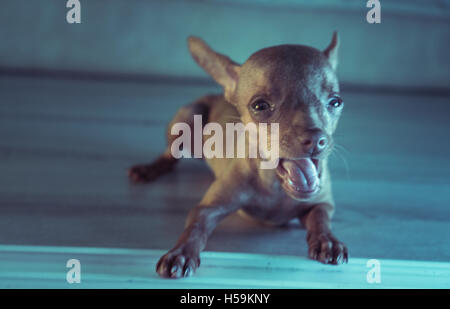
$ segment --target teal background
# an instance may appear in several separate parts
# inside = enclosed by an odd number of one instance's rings
[[[323,0],[317,1],[297,0],[262,1],[252,0],[212,0],[208,1],[194,0],[189,1],[175,0],[81,0],[82,12],[82,24],[68,24],[65,19],[67,10],[64,0],[2,0],[0,14],[0,67],[41,69],[172,76],[205,78],[205,74],[190,59],[186,46],[186,36],[195,35],[202,37],[214,48],[229,55],[238,62],[243,62],[251,53],[266,46],[289,43],[312,45],[318,48],[325,48],[329,42],[333,31],[338,30],[341,35],[341,50],[339,75],[343,83],[361,85],[419,88],[449,88],[450,74],[448,56],[450,48],[450,6],[448,1],[439,0],[391,1],[381,1],[381,24],[367,24],[366,19],[366,0]]]

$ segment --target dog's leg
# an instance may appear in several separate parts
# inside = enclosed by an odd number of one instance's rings
[[[333,208],[330,204],[323,203],[314,206],[310,211],[300,218],[307,230],[308,255],[312,259],[328,264],[336,264],[348,262],[348,251],[346,246],[342,243],[332,234],[330,222]]]
[[[220,221],[230,214],[238,210],[240,206],[238,202],[233,201],[232,192],[228,190],[229,185],[216,180],[210,187],[199,205],[191,210],[188,216],[184,230],[173,249],[160,258],[159,262],[157,263],[156,270],[160,276],[168,278],[177,278],[191,276],[200,265],[200,253],[205,247],[209,236]]]
[[[207,121],[209,109],[208,104],[208,97],[204,97],[193,103],[180,108],[177,113],[168,126],[167,131],[167,142],[168,146],[165,152],[157,159],[151,163],[135,165],[128,170],[128,176],[132,182],[139,183],[151,182],[160,176],[171,171],[179,160],[174,158],[171,153],[171,147],[172,143],[179,135],[172,135],[171,130],[172,126],[177,123],[187,123],[193,131],[194,121],[194,115],[203,115],[203,122]],[[193,140],[191,144],[193,144]]]
[[[173,169],[176,164],[178,160],[171,155],[171,153],[166,151],[166,152],[154,161],[148,164],[140,164],[134,166],[128,170],[128,175],[131,181],[135,183],[139,183],[150,182],[162,175],[169,172]]]

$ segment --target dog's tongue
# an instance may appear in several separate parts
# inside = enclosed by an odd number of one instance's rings
[[[292,160],[283,160],[282,163],[283,168],[287,171],[290,185],[295,187],[297,191],[314,191],[319,184],[319,179],[317,170],[314,164],[310,158],[304,158],[306,159]]]

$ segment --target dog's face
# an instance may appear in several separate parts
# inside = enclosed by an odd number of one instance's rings
[[[278,142],[280,160],[277,171],[283,183],[283,187],[288,194],[297,199],[305,199],[317,194],[320,190],[323,161],[331,151],[333,142],[332,135],[336,128],[344,104],[339,94],[339,86],[335,71],[324,53],[310,47],[295,45],[284,45],[264,49],[253,54],[241,67],[239,77],[234,95],[231,99],[236,106],[244,123],[254,122],[279,123],[279,141],[271,141],[271,144]]]
[[[310,47],[298,45],[284,45],[266,48],[254,53],[241,67],[223,55],[215,53],[201,41],[197,39],[190,39],[190,48],[195,60],[220,84],[224,87],[225,98],[238,109],[243,123],[279,123],[279,140],[268,140],[269,147],[276,144],[279,146],[279,155],[280,159],[277,169],[277,173],[281,180],[283,188],[292,198],[302,200],[311,198],[320,191],[323,162],[331,151],[333,144],[332,135],[336,128],[344,104],[339,94],[339,87],[336,74],[338,41],[335,34],[329,47],[323,52]]]

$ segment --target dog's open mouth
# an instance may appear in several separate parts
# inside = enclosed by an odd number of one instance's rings
[[[302,158],[293,160],[289,159],[280,159],[277,171],[283,182],[283,186],[284,190],[295,198],[303,199],[310,198],[320,190],[320,175],[319,160],[310,158]]]

